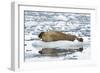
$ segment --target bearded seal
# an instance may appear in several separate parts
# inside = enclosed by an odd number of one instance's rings
[[[79,42],[83,42],[83,38],[80,38],[74,35],[70,34],[66,34],[61,32],[54,31],[50,31],[48,32],[41,32],[38,37],[41,39],[42,39],[42,41],[48,42],[61,40],[74,41],[76,38]]]

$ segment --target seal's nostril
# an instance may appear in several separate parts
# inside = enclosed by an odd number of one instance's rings
[[[39,51],[40,54],[42,54],[42,51]]]

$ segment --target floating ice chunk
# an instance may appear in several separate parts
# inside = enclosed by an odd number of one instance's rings
[[[40,48],[50,48],[63,49],[75,49],[83,47],[85,45],[89,45],[89,42],[88,41],[82,42],[78,42],[77,40],[73,41],[56,41],[50,42],[46,42],[39,40],[41,41],[33,41],[33,42],[32,46]]]
[[[53,20],[54,19],[57,20],[63,20],[67,21],[69,19],[67,17],[63,15],[58,15],[60,16],[54,16]]]
[[[24,24],[28,27],[29,26],[34,26],[38,25],[38,23],[34,21],[29,21],[31,22],[27,22]]]

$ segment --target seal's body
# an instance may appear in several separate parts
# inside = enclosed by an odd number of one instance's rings
[[[42,32],[39,34],[39,38],[43,40],[41,41],[49,42],[54,41],[63,40],[74,41],[76,39],[81,42],[83,42],[83,39],[76,36],[75,35],[67,34],[60,32],[56,32],[50,31],[48,32]]]

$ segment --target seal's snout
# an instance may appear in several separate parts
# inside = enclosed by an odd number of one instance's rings
[[[41,32],[38,37],[41,38],[42,38],[42,36],[44,33],[45,32]]]
[[[40,54],[43,54],[42,51],[39,51]]]

